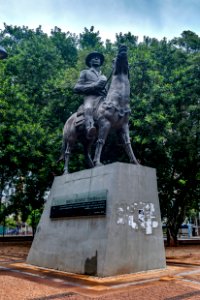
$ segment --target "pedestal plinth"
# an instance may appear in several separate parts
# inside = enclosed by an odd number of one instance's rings
[[[92,275],[101,277],[118,275],[165,268],[165,255],[157,187],[156,173],[155,169],[123,163],[114,163],[104,166],[56,177],[54,181],[40,221],[38,226],[34,240],[27,259],[27,263],[43,267],[75,273]]]

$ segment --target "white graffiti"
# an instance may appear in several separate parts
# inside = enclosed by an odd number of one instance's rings
[[[133,230],[137,230],[141,229],[148,235],[153,233],[153,228],[157,228],[158,226],[158,221],[156,221],[155,210],[154,204],[152,203],[148,203],[140,202],[138,203],[134,203],[130,205],[125,204],[121,204],[121,205],[117,207],[117,224],[120,225],[126,225],[130,226]]]

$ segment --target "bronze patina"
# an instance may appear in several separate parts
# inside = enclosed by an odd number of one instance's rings
[[[76,93],[84,95],[84,103],[65,123],[63,131],[63,138],[62,157],[65,163],[64,168],[64,173],[68,174],[68,165],[71,151],[77,141],[82,142],[85,154],[89,167],[92,167],[101,165],[100,160],[103,146],[111,129],[115,129],[122,141],[126,152],[131,163],[138,164],[138,162],[133,152],[130,141],[128,120],[131,112],[129,104],[130,100],[130,92],[129,73],[127,53],[127,47],[123,45],[118,48],[118,53],[114,61],[111,82],[108,92],[107,92],[105,87],[107,82],[106,77],[100,73],[100,67],[104,60],[104,56],[97,52],[93,52],[86,57],[86,63],[90,68],[81,72],[80,77],[74,89]],[[91,158],[91,147],[94,142],[96,142],[96,146],[94,159]]]

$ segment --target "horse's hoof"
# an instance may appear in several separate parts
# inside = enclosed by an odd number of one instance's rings
[[[134,160],[129,162],[132,164],[139,165],[141,164],[136,160]]]
[[[100,162],[96,163],[94,163],[94,167],[99,167],[104,165]]]

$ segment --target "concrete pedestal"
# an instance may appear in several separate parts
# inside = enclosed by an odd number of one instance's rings
[[[27,259],[27,263],[42,267],[50,268],[74,273],[94,275],[101,277],[132,273],[149,270],[165,268],[165,255],[158,197],[156,175],[155,169],[123,163],[114,163],[109,165],[61,176],[55,178],[49,197],[47,201],[31,248]],[[58,198],[67,199],[72,195],[100,192],[101,191],[107,191],[106,210],[106,215],[70,217],[60,218],[55,219],[50,218],[50,211],[52,206]]]

